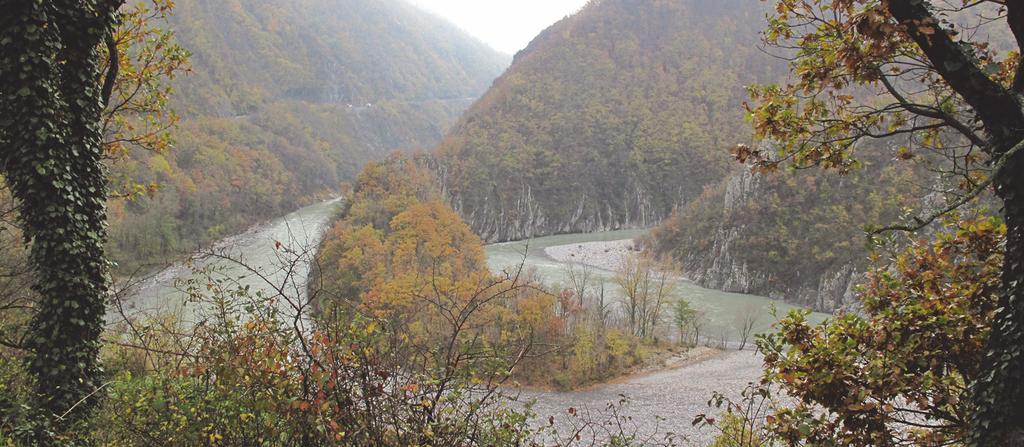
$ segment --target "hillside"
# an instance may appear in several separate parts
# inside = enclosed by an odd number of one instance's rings
[[[180,44],[192,52],[190,75],[175,80],[171,106],[182,118],[174,132],[175,148],[167,154],[136,153],[129,162],[115,166],[115,177],[127,177],[143,183],[157,182],[161,189],[150,197],[112,204],[111,252],[124,268],[161,260],[337,192],[338,184],[353,179],[363,163],[380,158],[392,151],[433,147],[456,119],[507,65],[507,59],[449,24],[399,0],[367,1],[353,0],[234,0],[222,1],[178,0],[169,24]]]
[[[453,205],[485,240],[496,241],[546,234],[652,225],[669,215],[673,208],[697,197],[706,185],[720,181],[732,165],[724,147],[750,138],[743,120],[744,85],[777,78],[785,65],[757,50],[758,30],[764,26],[761,3],[739,0],[606,0],[592,2],[577,14],[560,21],[539,35],[525,50],[517,54],[511,67],[459,122],[440,146],[438,172]]]
[[[451,203],[486,241],[505,241],[549,234],[659,225],[646,242],[655,252],[680,260],[688,277],[709,288],[771,296],[827,312],[851,303],[854,285],[868,264],[863,226],[894,222],[906,208],[919,205],[925,192],[907,180],[916,173],[914,163],[892,164],[887,154],[872,160],[864,170],[843,176],[804,172],[784,172],[754,177],[731,158],[728,148],[749,140],[751,130],[744,118],[747,85],[777,82],[786,78],[786,63],[759,50],[765,10],[760,2],[693,0],[656,1],[606,0],[593,3],[541,33],[445,138],[438,151],[437,171]]]
[[[357,0],[232,0],[213,2],[188,0],[177,2],[172,24],[184,46],[194,53],[195,72],[178,91],[179,109],[220,116],[236,116],[268,102],[285,99],[322,103],[364,104],[385,101],[408,101],[463,100],[479,96],[507,64],[506,58],[447,23],[400,0],[366,2]]]
[[[680,261],[686,276],[705,287],[774,297],[824,312],[831,312],[854,304],[854,287],[863,280],[863,273],[870,263],[864,226],[889,224],[896,221],[906,209],[919,208],[926,191],[915,183],[920,173],[913,163],[891,163],[879,158],[868,162],[864,168],[845,175],[802,170],[757,175],[738,165],[733,175],[706,189],[703,194],[657,227],[646,238],[646,244],[659,254],[669,255]]]

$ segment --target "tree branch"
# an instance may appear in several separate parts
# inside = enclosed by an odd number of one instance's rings
[[[945,207],[924,217],[914,217],[914,224],[896,224],[868,231],[868,235],[876,235],[887,232],[894,231],[915,232],[929,225],[937,219],[957,209],[977,197],[992,185],[992,179],[996,177],[1005,165],[1007,161],[1023,149],[1024,149],[1024,139],[1015,145],[998,159],[993,165],[992,172],[988,179],[980,183],[967,194],[950,203]]]
[[[882,70],[879,70],[879,80],[889,93],[899,102],[900,106],[909,112],[922,116],[939,120],[944,122],[955,129],[967,138],[974,144],[980,147],[985,147],[989,146],[988,142],[983,139],[968,126],[951,115],[940,110],[911,103],[898,91]]]
[[[940,24],[930,11],[931,3],[923,0],[888,0],[884,2],[890,13],[901,26],[905,27],[907,35],[914,40],[928,58],[936,71],[978,114],[989,132],[998,143],[1010,140],[1024,121],[1024,115],[1015,96],[987,76],[962,44],[953,41],[950,35]],[[992,151],[999,150],[994,146],[989,146],[985,149]]]
[[[1018,64],[1012,86],[1012,90],[1017,93],[1024,93],[1024,6],[1018,1],[1007,1],[1005,5],[1007,12],[1006,20],[1008,25],[1016,40],[1018,51],[1022,54],[1018,54]]]
[[[108,66],[101,92],[101,98],[104,109],[106,108],[110,101],[119,71],[119,56],[117,44],[112,33],[108,33],[105,39],[106,46],[108,51]]]

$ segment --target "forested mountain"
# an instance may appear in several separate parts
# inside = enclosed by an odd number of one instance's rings
[[[580,12],[553,25],[516,56],[512,66],[467,113],[440,146],[438,171],[451,202],[485,240],[498,241],[552,233],[651,225],[668,216],[675,206],[696,199],[706,185],[720,181],[729,171],[731,162],[724,148],[749,139],[749,130],[743,121],[744,85],[778,78],[785,64],[761,52],[756,45],[764,21],[763,4],[742,0],[605,0],[592,2]]]
[[[176,78],[170,106],[182,119],[172,134],[175,149],[162,154],[140,151],[114,167],[114,179],[130,179],[141,184],[158,183],[160,189],[146,198],[112,202],[111,252],[124,268],[161,259],[336,192],[338,185],[353,178],[363,164],[395,150],[433,147],[467,106],[484,91],[507,64],[507,58],[466,35],[453,26],[400,0],[179,0],[166,27],[175,30],[177,42],[192,53],[190,75]]]
[[[479,96],[507,64],[506,58],[444,21],[414,7],[402,0],[230,0],[214,2],[187,0],[177,2],[171,24],[184,46],[193,52],[194,73],[178,91],[179,109],[220,116],[235,116],[248,113],[255,107],[283,99],[362,105],[384,101],[463,100]]]
[[[514,61],[511,67],[459,122],[439,147],[437,172],[452,204],[485,240],[500,241],[545,234],[660,225],[647,240],[648,247],[680,261],[688,277],[710,288],[773,296],[828,312],[853,301],[853,287],[868,264],[863,227],[895,221],[906,208],[920,205],[925,191],[907,181],[916,170],[913,163],[893,163],[893,153],[873,159],[864,169],[845,176],[795,171],[753,176],[731,158],[729,148],[748,141],[752,130],[744,118],[747,85],[786,81],[786,62],[760,50],[765,10],[760,2],[693,0],[598,0],[540,34]]]

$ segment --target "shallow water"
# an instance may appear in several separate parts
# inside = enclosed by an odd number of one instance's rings
[[[236,262],[222,259],[198,258],[191,263],[179,262],[138,284],[133,290],[130,301],[131,313],[180,312],[187,317],[192,314],[183,304],[187,295],[180,289],[182,282],[195,277],[194,268],[202,268],[216,270],[215,275],[269,294],[274,293],[267,280],[281,285],[289,273],[282,269],[281,252],[278,242],[288,247],[311,249],[318,245],[328,225],[341,206],[337,199],[303,208],[278,219],[255,226],[243,233],[221,240],[212,247],[213,251],[241,260],[256,272],[248,271]],[[537,238],[530,240],[486,245],[486,252],[491,269],[497,271],[518,266],[522,261],[556,289],[567,283],[566,264],[550,258],[543,252],[546,247],[586,242],[631,239],[644,234],[645,230],[622,230],[594,233],[558,235]],[[705,312],[708,321],[705,332],[709,339],[737,339],[736,318],[751,306],[756,307],[759,315],[755,330],[764,332],[774,320],[770,313],[773,305],[781,316],[795,307],[769,298],[707,289],[681,279],[677,284],[680,295],[691,302],[694,307]],[[302,290],[310,265],[305,263],[293,272],[294,280],[288,284],[294,290]],[[618,287],[612,283],[612,272],[594,269],[594,273],[606,283],[606,289],[612,300],[618,293]],[[811,320],[819,321],[825,318],[826,314],[812,314]]]
[[[194,317],[194,309],[186,305],[187,295],[183,289],[184,282],[194,278],[205,278],[206,273],[196,275],[199,269],[209,273],[209,277],[231,281],[233,287],[250,287],[253,292],[261,291],[273,297],[276,287],[285,286],[289,292],[303,294],[312,258],[331,220],[340,209],[340,201],[337,199],[305,207],[280,218],[254,226],[243,233],[223,239],[202,252],[214,252],[231,259],[198,255],[185,262],[177,262],[133,287],[130,293],[129,314],[178,313],[188,321]],[[295,254],[285,254],[283,247],[295,250]],[[291,272],[286,266],[295,267]]]
[[[791,310],[799,308],[780,301],[761,296],[726,292],[704,288],[690,281],[680,279],[676,281],[677,291],[682,298],[689,300],[693,307],[703,312],[708,321],[704,331],[710,341],[728,340],[734,342],[738,339],[737,318],[749,311],[756,311],[758,316],[754,328],[756,333],[767,331],[776,320],[772,313],[773,306],[777,316],[783,316]],[[612,241],[635,238],[644,234],[647,230],[620,230],[596,233],[558,235],[535,238],[531,240],[488,245],[486,251],[492,270],[513,268],[525,261],[525,265],[536,270],[548,284],[558,287],[568,283],[565,263],[554,260],[543,252],[548,247],[596,241]],[[592,269],[605,283],[606,291],[613,299],[620,295],[619,287],[612,281],[614,273],[599,269]],[[807,318],[815,323],[824,320],[829,315],[815,312]],[[666,312],[666,317],[671,319],[670,312]]]

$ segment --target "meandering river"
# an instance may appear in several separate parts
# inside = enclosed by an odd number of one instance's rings
[[[678,277],[674,282],[679,296],[689,301],[693,307],[703,312],[707,321],[703,329],[708,341],[727,340],[729,345],[735,345],[739,334],[737,319],[747,313],[755,311],[754,332],[758,333],[769,329],[775,320],[772,311],[781,317],[796,307],[783,302],[760,296],[725,292],[705,288]],[[536,238],[531,240],[488,245],[486,251],[492,270],[499,270],[516,266],[523,262],[529,267],[534,268],[550,285],[568,285],[566,263],[555,260],[545,254],[545,248],[597,241],[612,241],[635,238],[644,234],[646,230],[620,230],[595,233],[559,235]],[[618,286],[613,282],[614,273],[599,269],[592,269],[595,279],[604,282],[608,294],[614,299],[619,293]],[[815,313],[808,317],[818,323],[829,315]]]
[[[278,219],[255,226],[240,234],[222,240],[213,246],[213,251],[244,261],[250,271],[233,261],[219,258],[198,258],[190,263],[176,263],[136,286],[132,294],[131,304],[134,312],[161,312],[181,310],[185,295],[178,286],[194,275],[193,270],[199,268],[214,271],[218,277],[229,278],[241,285],[271,293],[266,278],[280,284],[290,272],[282,267],[280,244],[295,249],[313,249],[318,245],[327,226],[340,207],[338,199],[303,208]],[[724,292],[704,288],[686,280],[677,280],[678,293],[704,313],[707,319],[705,331],[708,338],[716,340],[726,339],[734,341],[737,337],[736,316],[754,307],[759,311],[755,331],[767,330],[774,320],[770,314],[773,305],[780,316],[795,307],[760,296]],[[490,244],[485,249],[491,268],[495,271],[516,266],[523,262],[552,285],[567,285],[566,264],[545,256],[544,249],[548,247],[594,241],[610,241],[635,238],[645,230],[622,230],[595,233],[548,236],[525,241]],[[595,278],[605,282],[610,297],[616,296],[618,287],[611,283],[613,273],[595,269]],[[301,264],[299,271],[291,272],[297,282],[291,286],[300,289],[310,266]],[[823,319],[827,315],[813,314],[815,320]]]
[[[706,445],[714,436],[713,430],[694,428],[690,422],[696,414],[707,411],[706,402],[714,390],[735,396],[750,382],[758,379],[761,360],[754,352],[729,350],[699,363],[619,380],[615,383],[567,393],[525,391],[523,397],[534,401],[539,424],[552,415],[560,426],[567,419],[566,410],[571,407],[598,412],[625,394],[631,401],[621,412],[643,432],[674,432],[690,439],[682,445]],[[182,310],[185,294],[175,285],[192,278],[194,266],[216,270],[218,275],[269,293],[266,278],[282,282],[289,272],[282,270],[279,243],[292,247],[316,247],[340,205],[335,200],[306,207],[275,220],[255,226],[241,234],[227,238],[214,245],[213,250],[243,259],[252,272],[231,261],[218,258],[203,258],[190,263],[177,263],[135,286],[130,301],[132,313]],[[487,245],[486,252],[491,268],[495,271],[516,266],[523,262],[550,283],[566,283],[566,264],[548,257],[543,250],[548,247],[587,242],[629,239],[643,234],[643,229],[583,234],[561,235],[536,238],[528,242],[513,242]],[[760,311],[756,330],[765,330],[773,321],[769,311],[774,305],[780,314],[793,307],[764,297],[711,290],[678,278],[678,293],[707,315],[706,333],[712,338],[736,339],[735,317],[753,305]],[[300,291],[310,265],[302,265],[292,273],[297,279],[291,285]],[[614,297],[617,286],[611,285],[612,272],[595,270],[596,277],[609,283],[607,290]],[[811,318],[822,319],[826,315],[814,314]]]

